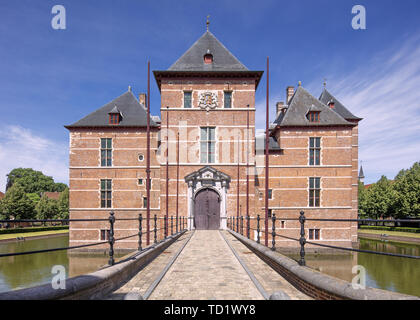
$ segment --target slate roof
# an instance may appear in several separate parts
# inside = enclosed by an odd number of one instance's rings
[[[324,126],[345,125],[354,126],[354,124],[349,122],[336,112],[314,97],[307,91],[303,87],[299,86],[295,93],[289,102],[288,110],[284,114],[280,114],[274,123],[281,127],[290,126]],[[310,122],[307,118],[308,111],[314,111],[315,110],[320,112],[320,121],[317,123]]]
[[[338,100],[326,89],[324,87],[324,89],[319,99],[323,104],[328,105],[329,102],[332,101],[334,102],[334,106],[333,110],[347,120],[362,120],[362,119],[354,115]]]
[[[147,111],[144,105],[139,103],[139,102],[131,91],[128,91],[123,94],[75,123],[66,127],[66,128],[89,127],[147,127]],[[118,125],[113,125],[109,124],[109,113],[112,113],[116,111],[122,115],[122,119]],[[158,126],[153,120],[151,115],[150,126],[154,127]]]
[[[265,152],[265,144],[266,138],[265,140],[265,135],[259,135],[255,137],[255,144],[256,150],[260,151],[261,150]],[[269,151],[280,151],[281,149],[278,142],[276,138],[272,136],[270,136],[269,141]]]
[[[250,71],[209,31],[206,31],[169,69],[167,71]],[[213,55],[213,64],[204,64],[204,55],[209,52]]]

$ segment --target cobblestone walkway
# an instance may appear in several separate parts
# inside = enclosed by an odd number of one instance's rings
[[[153,282],[159,275],[172,258],[178,251],[191,235],[191,233],[187,232],[179,238],[161,254],[157,257],[149,264],[143,269],[139,272],[129,281],[123,286],[111,294],[108,299],[115,300],[119,300],[123,299],[128,294],[140,294],[142,297]]]
[[[291,300],[311,300],[313,299],[299,291],[280,275],[232,235],[226,231],[222,231],[227,240],[257,279],[264,288],[266,292],[270,295],[275,292],[282,291],[288,295]]]
[[[213,231],[197,230],[175,262],[150,297],[149,300],[183,300],[187,299],[198,300],[223,300],[227,299],[236,300],[259,300],[264,298],[257,289],[222,237],[219,231]]]
[[[199,230],[192,233],[188,232],[183,235],[154,260],[124,285],[109,296],[108,299],[118,300],[132,294],[144,296],[147,290],[182,246],[190,239],[185,247],[149,298],[149,300],[254,300],[264,299],[263,297],[235,256],[222,236],[222,232],[225,238],[254,275],[269,295],[277,291],[283,291],[293,300],[306,300],[311,298],[300,292],[227,231],[212,231]]]

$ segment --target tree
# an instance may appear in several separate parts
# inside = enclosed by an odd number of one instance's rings
[[[36,205],[40,200],[40,196],[36,193],[28,193],[26,194],[28,198],[32,201],[33,201],[35,207]]]
[[[53,219],[58,213],[59,215],[59,210],[58,201],[54,199],[49,199],[48,197],[44,196],[43,196],[39,202],[37,204],[35,208],[36,213],[36,217],[38,220]]]
[[[24,189],[18,182],[11,187],[7,191],[1,205],[2,215],[5,219],[13,218],[17,220],[24,219],[34,219],[34,206],[33,201],[29,199],[25,193]]]
[[[402,218],[409,216],[412,217],[420,217],[420,163],[416,162],[409,170],[405,170],[403,174],[398,174],[394,186],[395,194],[395,198],[394,209],[397,215],[397,217]]]
[[[371,218],[389,217],[393,215],[393,202],[395,198],[395,193],[393,189],[390,181],[383,175],[380,180],[376,183],[371,186],[367,189],[365,202],[363,203],[364,209],[367,215]]]
[[[59,211],[58,215],[56,215],[55,219],[68,219],[69,217],[69,190],[68,188],[64,188],[66,189],[61,193],[59,198],[58,201],[58,207]]]
[[[367,210],[367,191],[365,188],[364,184],[359,181],[358,188],[358,196],[359,210],[359,214],[361,218],[366,218],[367,216],[368,211]]]
[[[53,178],[49,176],[45,176],[42,172],[34,170],[30,168],[18,168],[14,169],[7,175],[8,179],[6,187],[6,191],[10,188],[16,183],[19,183],[24,189],[25,193],[36,193],[39,195],[44,192],[60,192],[64,190],[67,186],[62,183],[55,183]]]
[[[66,184],[62,183],[55,183],[54,190],[54,192],[61,192],[65,191],[68,187]]]

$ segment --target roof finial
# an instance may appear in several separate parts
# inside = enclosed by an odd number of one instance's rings
[[[300,80],[298,83],[299,88],[300,86],[301,88],[302,83]]]
[[[210,20],[209,22],[210,15],[207,15],[206,25],[207,29],[208,32],[209,30]]]
[[[325,89],[326,87],[326,86],[327,82],[326,84],[327,79],[325,77],[324,80],[323,85]]]
[[[130,84],[128,87],[128,91],[131,92],[132,90],[132,88]]]

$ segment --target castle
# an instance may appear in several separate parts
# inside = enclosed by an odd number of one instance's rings
[[[160,116],[150,116],[150,184],[149,197],[146,189],[147,127],[146,94],[135,96],[131,89],[75,123],[66,127],[70,133],[70,219],[106,219],[113,210],[117,218],[137,218],[140,212],[145,219],[148,204],[151,216],[174,216],[177,209],[180,216],[188,218],[188,229],[225,229],[229,216],[265,216],[265,171],[264,166],[265,136],[255,135],[255,94],[264,71],[253,71],[244,66],[208,29],[168,70],[152,72],[161,93]],[[269,155],[269,217],[274,213],[278,220],[278,233],[290,237],[298,237],[300,225],[286,218],[297,218],[301,209],[308,218],[357,218],[358,206],[358,123],[361,119],[355,116],[325,88],[318,100],[299,84],[298,88],[290,87],[286,88],[286,102],[276,104],[276,119],[270,126]],[[307,222],[306,238],[313,241],[342,246],[350,246],[357,241],[357,224],[348,222]],[[108,221],[96,222],[72,222],[70,226],[70,246],[107,240]],[[138,232],[137,221],[117,221],[115,225],[115,237],[119,238]],[[137,248],[137,238],[117,241],[116,248]],[[296,242],[283,238],[277,238],[277,247],[299,246]],[[250,236],[255,239],[257,235],[254,230]]]

